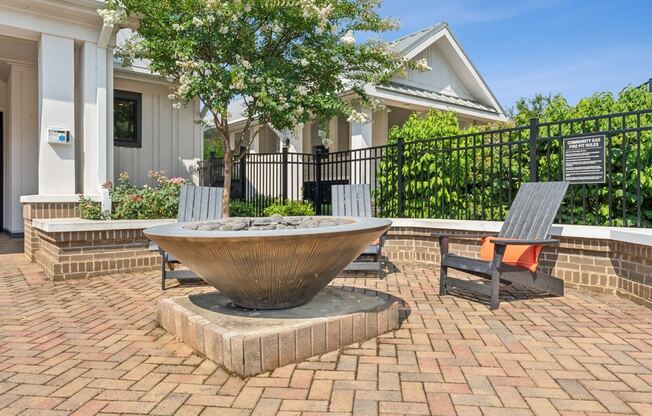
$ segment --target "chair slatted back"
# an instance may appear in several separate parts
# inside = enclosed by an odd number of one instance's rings
[[[181,185],[180,192],[177,222],[207,221],[220,219],[222,217],[223,197],[223,188],[191,185]]]
[[[550,229],[568,188],[569,182],[538,182],[534,183],[523,183],[520,188],[511,206],[507,217],[498,235],[499,238],[532,240],[548,238]]]
[[[337,216],[368,217],[372,217],[371,206],[371,197],[370,186],[366,184],[356,184],[352,185],[333,185],[331,190],[332,196],[332,215]]]

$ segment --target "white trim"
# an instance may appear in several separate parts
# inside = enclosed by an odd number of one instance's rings
[[[47,232],[102,231],[106,230],[141,229],[153,226],[174,223],[176,219],[136,220],[87,220],[76,218],[61,218],[57,219],[43,219],[33,220],[33,226]],[[642,229],[631,229],[616,227],[565,225],[556,224],[551,228],[551,237],[583,238],[618,241],[628,243],[652,246],[652,230]],[[498,233],[503,222],[485,221],[450,220],[432,219],[399,219],[392,219],[392,228],[422,228],[436,230],[467,231],[483,233]]]
[[[123,67],[121,63],[113,62],[113,73],[115,78],[148,83],[170,86],[171,82],[160,76],[152,73],[148,70],[138,67]]]
[[[404,57],[410,60],[414,58],[419,54],[424,51],[429,47],[446,35],[446,27],[442,27],[437,31],[429,37],[425,39],[419,44],[408,52]]]
[[[114,32],[114,26],[112,25],[103,24],[102,28],[98,37],[97,44],[99,48],[108,48]]]
[[[79,202],[80,196],[76,194],[62,195],[25,195],[20,197],[20,203],[64,203]],[[99,195],[84,195],[85,197],[90,199],[94,201],[100,201]]]
[[[42,33],[83,41],[96,42],[103,24],[102,19],[97,13],[97,9],[102,8],[104,4],[98,1],[94,7],[89,6],[90,1],[84,1],[85,5],[80,6],[67,1],[25,0],[0,0],[0,34],[32,40],[38,40]]]
[[[28,12],[34,14],[39,14],[64,20],[68,20],[77,23],[81,20],[85,20],[82,24],[93,26],[97,23],[103,21],[97,12],[98,9],[103,9],[105,5],[105,1],[91,0],[59,0],[55,2],[48,0],[0,0],[0,6]]]
[[[643,245],[652,246],[652,229],[592,226],[554,224],[551,229],[550,236],[555,237],[578,238],[583,238],[618,241],[623,242]],[[392,219],[393,224],[391,228],[421,228],[437,230],[468,231],[483,233],[498,233],[503,223],[495,221],[453,220],[435,219],[400,219]]]
[[[494,108],[505,118],[504,110],[487,84],[480,74],[451,31],[446,27],[446,38],[457,53],[471,74],[471,75],[478,84],[489,100]]]
[[[34,219],[31,225],[35,228],[47,232],[71,232],[94,231],[108,231],[121,230],[144,229],[150,227],[175,223],[176,219],[133,220],[88,220],[77,218],[60,218],[56,219]]]
[[[20,68],[29,69],[35,69],[39,66],[37,62],[31,62],[13,59],[2,58],[2,62],[6,64]]]

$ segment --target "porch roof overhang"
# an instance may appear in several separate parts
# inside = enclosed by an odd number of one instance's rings
[[[391,83],[384,85],[367,85],[364,90],[369,96],[379,99],[386,105],[394,105],[420,111],[426,111],[432,108],[444,111],[452,111],[460,115],[490,122],[504,122],[509,120],[506,116],[492,108],[471,100],[451,96],[396,83]],[[240,101],[235,101],[229,109],[231,116],[229,123],[230,127],[235,131],[244,126],[247,118],[243,116],[244,109]],[[349,100],[355,99],[358,95],[350,89],[339,94],[342,99]],[[258,124],[254,122],[252,126]]]
[[[368,86],[366,89],[367,94],[381,100],[387,104],[405,104],[410,108],[416,107],[423,110],[434,108],[444,111],[453,111],[461,115],[496,122],[508,121],[508,118],[494,109],[472,100],[452,96],[396,83],[391,83],[386,85]]]
[[[157,74],[146,68],[139,66],[123,66],[121,62],[114,60],[113,67],[115,77],[129,80],[145,82],[169,86],[173,84],[171,81]]]

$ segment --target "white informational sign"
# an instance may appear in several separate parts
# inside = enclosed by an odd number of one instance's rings
[[[70,131],[64,129],[58,128],[48,128],[48,143],[71,144],[71,138]]]

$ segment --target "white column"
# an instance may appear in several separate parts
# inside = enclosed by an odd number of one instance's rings
[[[353,151],[351,155],[352,160],[351,165],[350,178],[350,183],[354,184],[367,183],[372,183],[371,179],[370,164],[368,160],[370,152],[362,149],[367,149],[373,145],[373,125],[374,121],[373,114],[370,110],[358,108],[360,109],[356,110],[366,115],[367,119],[367,123],[361,123],[351,122],[351,130],[350,149]]]
[[[340,151],[344,149],[339,149],[339,133],[338,129],[339,125],[338,121],[338,117],[333,117],[329,122],[329,138],[332,142],[331,147],[330,145],[329,151],[334,152]]]
[[[368,122],[362,123],[351,122],[351,133],[350,148],[351,150],[368,148],[372,146],[373,126],[373,115],[371,111],[367,109],[361,109],[359,108],[356,110],[366,115]]]
[[[101,185],[109,179],[108,162],[107,129],[108,104],[107,91],[107,51],[103,48],[98,48],[94,43],[84,42],[81,51],[81,66],[82,126],[83,149],[82,172],[82,189],[84,193],[91,195],[98,195],[102,189]]]
[[[288,136],[290,140],[289,148],[289,152],[294,153],[303,153],[303,129],[304,123],[299,123]]]
[[[303,123],[300,123],[292,130],[288,136],[289,140],[288,155],[289,161],[287,183],[288,181],[288,197],[291,199],[302,199],[303,179],[303,170],[304,164],[297,162],[303,162],[307,163],[307,160],[304,160],[304,156],[300,155],[303,151],[303,135],[304,127]]]
[[[386,107],[374,112],[373,117],[372,138],[374,146],[379,146],[386,145],[388,140],[389,121],[388,116],[388,109]]]
[[[311,128],[312,124],[311,120],[306,123],[301,125],[302,127],[302,148],[305,153],[312,153],[311,135],[312,133]]]
[[[106,149],[107,159],[107,180],[115,181],[114,174],[114,133],[113,104],[114,100],[113,93],[114,88],[113,65],[113,52],[112,48],[107,48],[106,51],[107,85],[107,93],[106,91],[107,101],[106,111],[107,133]]]
[[[39,82],[38,94],[39,112],[39,150],[38,173],[38,191],[40,195],[59,194],[75,194],[75,115],[74,100],[75,96],[74,73],[75,64],[74,55],[74,43],[72,39],[63,38],[46,34],[42,34],[39,44],[38,68]],[[72,140],[70,144],[48,143],[48,128],[58,128],[70,131]]]
[[[32,195],[38,193],[38,182],[37,178],[38,166],[38,93],[37,89],[38,79],[37,68],[25,65],[11,64],[9,69],[6,100],[4,148],[4,227],[11,232],[18,233],[23,231],[22,207],[20,201],[21,195]]]

